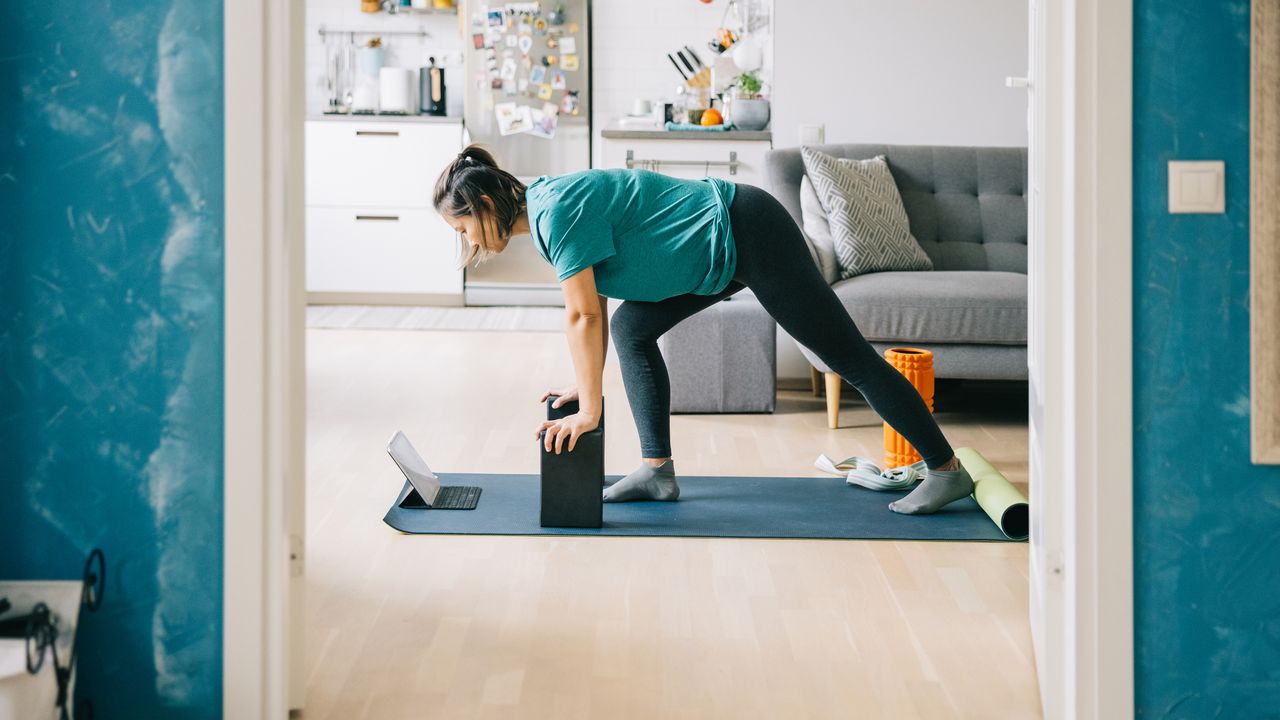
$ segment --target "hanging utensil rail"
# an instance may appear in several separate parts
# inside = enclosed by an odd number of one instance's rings
[[[636,159],[634,150],[626,150],[626,169],[633,169],[637,168],[658,171],[661,166],[702,166],[707,171],[713,167],[727,167],[730,175],[736,175],[739,164],[736,151],[730,151],[728,160],[672,160],[650,159]]]
[[[322,24],[318,29],[319,35],[323,38],[329,35],[353,35],[394,36],[408,36],[426,38],[431,36],[424,27],[420,27],[416,30],[372,30],[340,29],[328,28]]]

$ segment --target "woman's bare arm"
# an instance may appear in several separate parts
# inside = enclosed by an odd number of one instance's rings
[[[559,454],[567,439],[569,451],[573,449],[579,436],[597,428],[602,414],[602,379],[607,339],[607,311],[601,296],[596,292],[593,269],[589,267],[561,282],[566,306],[566,335],[574,367],[578,393],[579,410],[578,415],[543,423],[538,432],[545,430],[544,443],[547,450],[553,449]]]

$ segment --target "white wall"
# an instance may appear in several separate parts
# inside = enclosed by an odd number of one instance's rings
[[[321,24],[328,29],[348,29],[384,32],[390,30],[415,31],[422,27],[429,34],[427,38],[383,36],[385,66],[416,68],[426,65],[428,56],[435,56],[438,64],[445,64],[447,102],[450,115],[461,114],[464,77],[461,68],[462,45],[456,15],[361,13],[359,0],[306,0],[305,32],[306,38],[306,111],[308,116],[320,114],[323,110],[326,98],[324,41],[317,32]],[[371,35],[356,35],[356,43],[363,44]]]
[[[775,147],[798,146],[800,124],[824,124],[826,142],[875,142],[1020,146],[1026,144],[1026,92],[1004,87],[1004,77],[1025,74],[1027,67],[1027,0],[778,0],[773,8],[773,138]],[[669,98],[680,79],[664,54],[687,43],[706,60],[712,59],[706,44],[723,15],[725,0],[705,4],[692,0],[594,0],[594,122],[597,130],[630,110],[633,98]]]
[[[1004,77],[1026,75],[1028,48],[1028,0],[783,0],[776,5],[774,26],[775,42],[774,147],[797,146],[801,124],[824,124],[826,142],[1023,146],[1027,143],[1025,91],[1005,88]]]

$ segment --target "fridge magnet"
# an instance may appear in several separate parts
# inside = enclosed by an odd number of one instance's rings
[[[532,48],[532,36],[525,34],[519,35],[518,46],[521,53],[527,55]]]
[[[545,83],[539,86],[538,97],[543,100],[550,100],[553,94],[553,89],[551,85]]]
[[[533,26],[534,30],[538,35],[543,36],[547,34],[547,22],[545,18],[539,17],[534,20]]]
[[[558,47],[559,50],[562,55],[576,53],[576,41],[574,37],[570,36],[566,36],[559,40]]]
[[[572,34],[578,32],[579,28],[578,23],[569,23],[566,27],[567,31]]]
[[[566,86],[566,81],[563,71],[557,69],[550,72],[550,83],[553,89],[558,90],[563,90]]]
[[[558,4],[554,9],[547,13],[547,19],[550,25],[561,25],[565,23],[566,18],[564,8],[562,4]]]
[[[548,114],[539,109],[531,109],[530,113],[531,117],[531,128],[529,132],[534,136],[546,139],[550,139],[554,138],[555,133],[559,117],[555,114]]]
[[[547,115],[558,115],[559,111],[559,107],[555,104],[550,102],[546,102],[542,108],[542,112]]]
[[[546,70],[543,66],[540,65],[533,68],[528,81],[532,84],[537,85],[543,84]]]
[[[490,10],[487,14],[489,28],[499,28],[505,25],[504,13],[500,10]]]
[[[487,30],[487,47],[491,47],[496,45],[501,42],[502,36],[502,29],[492,27]]]
[[[565,92],[561,100],[560,109],[563,114],[573,115],[577,115],[579,111],[579,99],[577,90],[570,90]]]
[[[494,110],[498,125],[500,134],[504,136],[526,132],[532,127],[530,107],[511,102],[506,102],[494,105]]]
[[[501,71],[501,78],[504,80],[512,80],[515,78],[516,68],[516,61],[512,58],[508,57],[504,59]]]
[[[544,55],[541,60],[543,65],[549,67],[555,65],[557,62],[557,56],[553,55]]]
[[[578,56],[575,54],[567,54],[562,56],[561,61],[561,67],[566,71],[575,71],[579,69],[579,65]]]
[[[490,78],[490,88],[495,90],[503,88],[503,82],[502,77],[498,76]]]
[[[548,49],[557,49],[559,42],[558,38],[553,35],[548,35],[546,43]]]
[[[482,33],[476,33],[472,35],[473,41],[474,49],[479,50],[483,49],[489,46],[487,40],[486,35]]]

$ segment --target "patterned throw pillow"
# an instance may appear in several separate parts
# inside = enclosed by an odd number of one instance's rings
[[[834,243],[827,215],[819,200],[811,182],[807,176],[802,176],[800,192],[803,231],[810,244],[810,250],[825,280],[830,284],[840,280],[840,269],[835,253]]]
[[[883,155],[869,160],[853,160],[834,157],[803,146],[802,154],[806,172],[827,214],[842,279],[870,272],[932,270],[932,262],[910,232],[908,219],[898,189]]]

